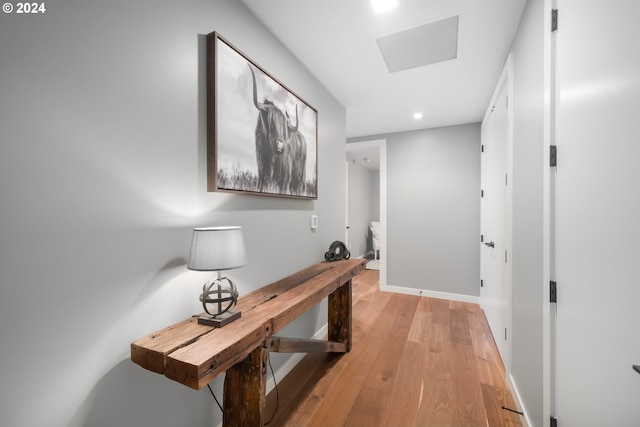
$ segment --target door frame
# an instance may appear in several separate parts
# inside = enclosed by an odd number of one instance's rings
[[[550,158],[551,145],[555,145],[555,107],[556,103],[555,84],[555,32],[551,31],[552,19],[543,19],[543,139],[542,143],[543,153],[542,176],[543,180],[542,215],[543,232],[542,237],[542,351],[543,358],[542,363],[542,414],[545,424],[555,412],[556,408],[555,351],[555,314],[550,302],[550,281],[555,279],[555,221],[554,217],[555,205],[555,180],[548,162]],[[544,16],[551,16],[551,11],[557,7],[556,0],[543,0]]]

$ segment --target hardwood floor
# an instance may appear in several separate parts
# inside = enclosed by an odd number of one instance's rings
[[[276,394],[274,389],[267,397],[265,417],[268,421],[274,415],[269,427],[284,426],[296,427],[307,426],[329,427],[336,426],[372,427],[377,426],[406,427],[415,426],[446,427],[514,427],[523,425],[518,414],[502,409],[503,406],[516,409],[505,379],[505,371],[484,315],[479,305],[384,292],[378,290],[378,271],[367,270],[353,280],[353,349],[348,354],[308,354],[278,386],[279,407],[276,413]]]

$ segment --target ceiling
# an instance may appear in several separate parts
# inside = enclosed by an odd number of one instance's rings
[[[352,163],[374,171],[380,169],[380,150],[378,146],[358,147],[351,147],[355,144],[347,144],[346,156],[346,160]]]
[[[481,121],[495,88],[527,0],[399,0],[396,9],[377,15],[367,0],[241,0],[336,98],[347,110],[347,137],[356,137],[476,122]],[[391,73],[388,69],[376,39],[450,18],[459,15],[456,58]],[[410,56],[417,46],[433,44],[434,40],[424,40],[424,44],[412,43],[407,51]],[[412,117],[415,112],[423,112],[424,118],[417,120]]]

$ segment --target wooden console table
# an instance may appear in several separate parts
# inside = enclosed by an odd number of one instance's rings
[[[268,352],[349,352],[352,344],[351,279],[364,269],[364,258],[340,261],[319,263],[239,298],[236,308],[242,312],[241,318],[219,329],[197,323],[197,317],[192,317],[137,340],[131,344],[131,360],[146,369],[160,374],[194,389],[201,389],[222,373],[226,372],[224,384],[224,403],[223,426],[263,426],[266,383],[266,365]],[[272,336],[320,301],[328,296],[328,340],[306,340]]]

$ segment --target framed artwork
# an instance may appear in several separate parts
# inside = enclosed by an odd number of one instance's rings
[[[220,191],[258,195],[308,199],[317,199],[317,111],[214,31],[207,36],[207,173],[208,191]]]

